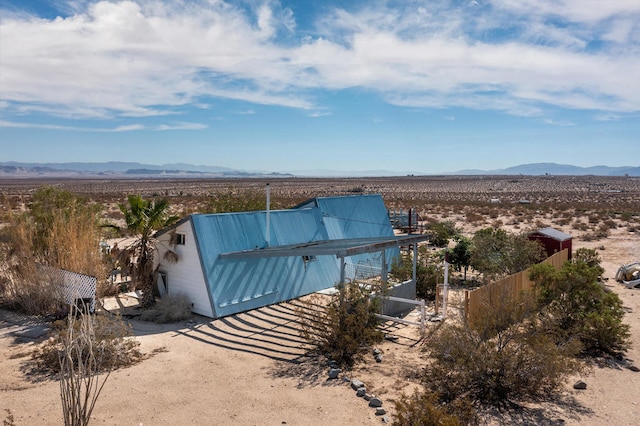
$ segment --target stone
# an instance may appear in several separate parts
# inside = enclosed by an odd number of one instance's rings
[[[382,406],[382,402],[379,398],[375,397],[374,397],[370,399],[369,404],[370,407],[374,407],[375,408],[380,407]]]
[[[382,419],[382,423],[385,423],[386,424],[390,422],[390,421],[389,417],[385,416],[383,416]]]
[[[375,356],[380,354],[383,352],[378,348],[374,348],[373,351],[373,355]]]
[[[357,379],[354,379],[351,381],[351,385],[352,389],[357,391],[360,388],[365,387],[365,386],[363,382]]]
[[[377,406],[375,415],[380,416],[387,414],[385,409],[381,407],[378,407]]]
[[[338,368],[331,368],[328,373],[329,379],[337,379],[342,370]]]
[[[583,381],[582,380],[578,380],[573,386],[573,388],[579,390],[583,390],[587,388],[587,384]]]
[[[366,388],[362,387],[356,391],[356,396],[359,397],[364,397],[366,393]]]
[[[377,363],[381,363],[383,358],[381,354],[379,354],[375,356],[375,360]]]
[[[390,334],[386,334],[388,335],[385,335],[385,339],[391,341],[395,342],[400,338],[396,335]]]
[[[365,394],[363,398],[367,401],[368,401],[372,400],[370,399],[373,398],[373,395],[366,393],[368,394]]]

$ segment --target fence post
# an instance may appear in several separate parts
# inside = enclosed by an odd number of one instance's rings
[[[426,314],[425,305],[425,301],[421,299],[420,310],[421,310],[420,317],[421,315],[420,325],[421,337],[424,337],[425,333],[425,325],[426,317],[425,319]]]
[[[469,312],[470,296],[470,292],[469,290],[465,290],[464,295],[464,316],[468,323],[469,320]]]

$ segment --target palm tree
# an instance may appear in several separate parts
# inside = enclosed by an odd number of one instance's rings
[[[128,195],[128,204],[119,204],[120,209],[124,215],[128,231],[132,234],[137,235],[137,239],[126,251],[129,258],[134,260],[133,269],[133,278],[136,288],[142,291],[141,305],[146,308],[152,306],[155,302],[153,290],[153,263],[156,241],[153,237],[153,232],[174,223],[178,220],[178,216],[170,216],[168,211],[169,205],[166,199],[158,200],[145,200],[139,195]]]

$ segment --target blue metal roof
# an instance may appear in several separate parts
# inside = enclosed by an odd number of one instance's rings
[[[340,269],[339,260],[334,256],[318,256],[314,259],[295,256],[260,258],[220,258],[220,254],[266,247],[266,211],[254,212],[218,214],[196,214],[191,217],[204,275],[212,301],[214,316],[219,317],[291,299],[336,285],[339,280]],[[394,236],[381,195],[355,196],[316,198],[304,207],[270,212],[270,247],[287,246],[315,241],[386,236]],[[351,263],[380,264],[381,253],[366,253],[351,257]],[[387,250],[387,260],[398,254],[398,248]]]

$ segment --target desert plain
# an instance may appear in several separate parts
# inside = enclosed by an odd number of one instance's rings
[[[623,358],[605,357],[589,363],[587,372],[569,379],[562,394],[540,404],[526,404],[519,410],[506,413],[493,412],[483,413],[484,424],[559,425],[637,425],[640,418],[640,373],[627,367],[640,365],[640,288],[628,288],[613,279],[620,265],[640,260],[640,177],[553,176],[408,176],[404,177],[335,179],[315,178],[237,179],[0,179],[0,197],[3,211],[21,209],[40,185],[53,185],[104,205],[104,220],[121,221],[116,205],[135,193],[168,198],[174,214],[181,215],[201,211],[217,193],[262,194],[266,182],[270,182],[273,208],[288,208],[314,196],[380,193],[389,209],[417,209],[422,226],[436,221],[451,221],[467,236],[487,226],[501,227],[513,233],[551,226],[573,236],[573,250],[582,247],[597,249],[605,271],[603,277],[605,287],[621,296],[626,313],[624,321],[630,325],[632,345]],[[429,333],[441,323],[430,323],[423,339],[415,327],[391,323],[382,324],[383,331],[400,337],[396,342],[384,341],[379,347],[384,355],[381,364],[367,358],[342,376],[362,380],[369,391],[380,398],[388,414],[379,417],[342,377],[328,381],[326,361],[314,355],[298,332],[300,324],[299,310],[311,308],[297,300],[215,320],[195,315],[189,320],[167,325],[129,320],[146,358],[140,363],[111,373],[93,412],[91,424],[120,425],[369,425],[393,419],[393,401],[402,393],[409,393],[419,386],[420,372],[426,362],[422,349],[429,345]],[[0,309],[0,418],[11,419],[17,425],[62,425],[58,382],[29,374],[30,353],[45,339],[43,320]],[[463,286],[452,285],[447,321],[454,321],[461,315]],[[125,295],[105,301],[105,307],[114,311],[132,309],[136,302],[133,298]],[[585,390],[573,390],[573,383],[579,379],[588,384]]]

